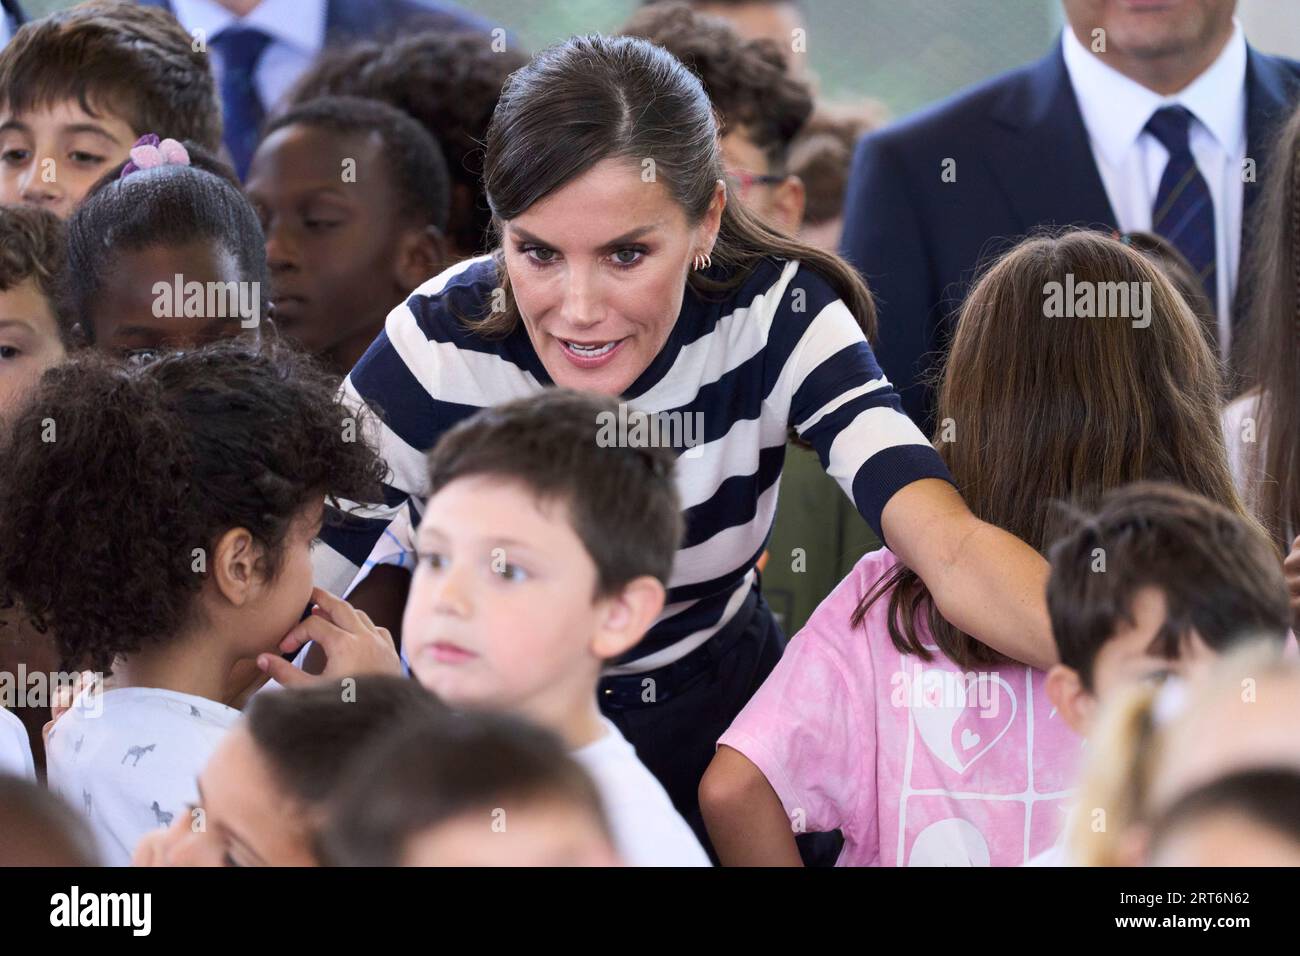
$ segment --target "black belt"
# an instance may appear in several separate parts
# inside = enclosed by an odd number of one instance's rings
[[[637,709],[663,703],[683,693],[685,689],[703,675],[716,671],[719,664],[744,636],[752,623],[759,604],[760,588],[755,583],[730,621],[700,646],[677,660],[650,671],[602,677],[598,684],[598,701],[602,707],[617,710]]]

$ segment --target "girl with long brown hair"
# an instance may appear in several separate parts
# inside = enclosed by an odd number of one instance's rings
[[[725,735],[701,786],[702,809],[723,863],[798,863],[793,830],[844,832],[840,865],[1016,865],[1049,846],[1059,832],[1079,742],[1047,701],[1044,672],[1016,662],[972,636],[946,614],[925,581],[887,549],[865,556],[790,644],[773,673]],[[1078,231],[1026,240],[991,267],[964,303],[939,389],[937,449],[974,514],[1045,551],[1063,514],[1057,503],[1086,507],[1108,489],[1142,479],[1173,481],[1245,515],[1230,477],[1218,421],[1220,374],[1194,316],[1168,279],[1137,251],[1100,233]],[[1051,300],[1069,288],[1101,295],[1122,288],[1129,291],[1128,308],[1104,308],[1092,317],[1057,315]]]

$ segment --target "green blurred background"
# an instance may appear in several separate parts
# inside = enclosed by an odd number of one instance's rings
[[[809,66],[825,98],[842,102],[869,96],[883,103],[895,118],[973,83],[1043,55],[1062,21],[1060,0],[799,0],[808,29],[807,46]],[[616,30],[640,4],[640,0],[463,0],[458,4],[510,29],[527,49],[535,50],[575,33]],[[1300,56],[1300,0],[1239,0],[1238,13],[1252,42],[1265,51]],[[22,0],[32,17],[73,4],[69,0]],[[362,5],[368,0],[347,0]]]

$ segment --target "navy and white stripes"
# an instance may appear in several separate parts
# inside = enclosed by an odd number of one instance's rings
[[[687,291],[677,323],[661,353],[622,397],[640,411],[698,415],[703,428],[689,454],[679,454],[677,480],[687,526],[669,587],[667,607],[643,642],[608,672],[639,672],[670,663],[706,641],[741,605],[771,530],[789,426],[815,447],[823,464],[879,535],[881,509],[896,490],[919,478],[950,478],[937,454],[901,408],[852,315],[823,279],[795,262],[764,261],[722,302]],[[364,400],[379,414],[369,433],[390,468],[383,507],[357,506],[342,524],[328,523],[315,554],[317,584],[342,594],[374,563],[412,564],[410,545],[427,485],[425,454],[443,432],[480,408],[532,394],[551,384],[522,326],[504,338],[486,339],[465,328],[463,317],[481,315],[497,284],[494,263],[486,257],[461,263],[424,284],[388,316],[385,328],[344,384],[346,400],[357,406]]]

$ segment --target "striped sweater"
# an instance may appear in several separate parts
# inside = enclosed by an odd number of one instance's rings
[[[686,531],[674,565],[665,609],[641,643],[606,672],[637,673],[668,664],[708,641],[739,608],[756,577],[755,565],[771,532],[789,427],[815,447],[822,464],[881,538],[881,510],[898,489],[923,477],[951,478],[936,452],[903,411],[851,312],[822,277],[794,261],[764,260],[725,298],[686,292],[677,322],[660,354],[621,397],[631,407],[687,427],[670,429],[678,439],[677,479]],[[384,329],[343,384],[347,403],[372,407],[367,434],[390,467],[381,506],[345,502],[347,520],[327,523],[314,556],[317,585],[344,595],[379,562],[414,568],[413,537],[427,489],[425,454],[449,428],[481,408],[530,395],[552,384],[521,324],[505,338],[484,338],[467,327],[465,318],[483,314],[497,284],[494,262],[484,257],[460,263],[424,284],[389,314]]]

